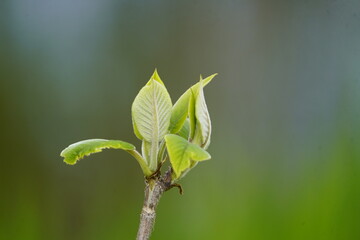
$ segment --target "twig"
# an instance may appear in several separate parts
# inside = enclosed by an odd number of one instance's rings
[[[161,177],[160,174],[156,174],[150,178],[146,178],[145,185],[146,183],[145,190],[145,197],[143,206],[142,211],[140,217],[140,222],[137,236],[137,240],[148,240],[152,232],[154,226],[156,215],[156,208],[162,195],[165,191],[169,190],[174,187],[178,187],[182,195],[182,190],[181,185],[173,183],[171,178],[172,170],[170,167]]]

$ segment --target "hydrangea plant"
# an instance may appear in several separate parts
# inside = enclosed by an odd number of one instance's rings
[[[182,178],[200,162],[211,158],[210,154],[206,151],[210,144],[211,128],[211,123],[203,89],[216,75],[216,73],[204,79],[200,75],[200,81],[188,89],[177,101],[174,105],[164,84],[156,69],[147,84],[140,90],[131,107],[133,128],[136,136],[142,142],[141,153],[137,151],[134,145],[120,140],[92,139],[80,141],[69,146],[62,151],[60,155],[64,158],[64,162],[71,165],[75,164],[84,157],[108,148],[125,150],[137,160],[145,178],[145,198],[140,218],[140,222],[137,239],[142,240],[149,239],[152,231],[156,215],[156,207],[163,193],[174,187],[178,187],[182,195],[182,187],[177,182]],[[162,166],[166,160],[170,160],[170,167],[162,174]]]

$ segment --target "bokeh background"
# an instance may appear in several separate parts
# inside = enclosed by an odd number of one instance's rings
[[[201,164],[182,181],[185,193],[182,197],[174,190],[165,194],[160,203],[153,239],[245,239],[249,240],[288,239],[342,239],[351,240],[360,239],[360,6],[359,0],[266,1],[262,0],[210,1],[28,0],[2,0],[0,4],[0,147],[0,239],[55,240],[135,239],[143,197],[144,180],[137,162],[124,151],[110,150],[91,156],[75,166],[64,165],[59,154],[63,148],[76,141],[91,138],[121,139],[141,146],[132,131],[130,107],[135,96],[157,67],[174,101],[202,75],[219,74],[205,90],[213,125],[212,145],[209,150],[213,159]]]

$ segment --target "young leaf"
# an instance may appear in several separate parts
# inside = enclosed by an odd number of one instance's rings
[[[195,101],[196,97],[194,91],[191,91],[191,95],[190,95],[188,111],[189,119],[189,128],[190,126],[189,137],[190,141],[192,141],[194,137],[195,133],[196,125],[195,106]]]
[[[211,129],[211,122],[207,106],[205,100],[203,89],[202,81],[201,79],[200,84],[199,91],[196,98],[195,105],[195,114],[197,121],[196,128],[199,128],[201,143],[200,145],[204,148],[205,148],[206,150],[210,143]]]
[[[164,84],[161,79],[157,71],[157,69],[156,68],[153,74],[150,79],[146,85],[146,86],[151,85],[153,80],[157,81],[158,82],[166,89]],[[134,133],[138,139],[143,140],[143,138],[140,133],[134,120],[134,118],[132,115],[132,121]]]
[[[189,119],[186,119],[186,120],[183,125],[179,132],[177,134],[187,140],[189,139],[190,129],[190,124]]]
[[[176,177],[179,178],[183,172],[189,168],[191,164],[191,161],[200,161],[207,160],[211,158],[210,154],[203,149],[196,145],[189,142],[183,138],[179,136],[173,134],[169,134],[165,136],[167,148],[170,159],[170,161]]]
[[[189,100],[191,96],[191,91],[188,90],[182,95],[174,105],[172,109],[170,124],[170,133],[176,133],[180,130],[186,119],[188,114],[188,110]]]
[[[157,168],[157,156],[159,148],[159,143],[167,133],[170,123],[172,103],[169,95],[166,89],[158,80],[152,79],[140,90],[133,103],[132,108],[132,115],[134,123],[134,129],[143,139],[145,141],[151,144],[150,155],[148,162],[149,168],[154,172]]]
[[[66,148],[61,152],[60,156],[64,157],[64,162],[68,163],[66,164],[74,165],[76,162],[84,157],[94,153],[101,152],[103,148],[104,149],[108,148],[128,150],[135,150],[135,146],[129,143],[117,140],[94,139],[89,139],[72,144]]]
[[[136,97],[132,105],[132,114],[134,122],[140,135],[148,142],[157,141],[161,140],[165,135],[167,133],[170,122],[171,110],[172,105],[170,97],[165,87],[158,82],[154,80],[150,80],[148,84],[142,88]]]
[[[188,89],[177,101],[174,105],[172,109],[172,111],[170,123],[170,133],[177,133],[181,128],[185,121],[188,114],[189,101],[191,96],[191,92],[197,94],[199,87],[199,82]],[[214,74],[202,80],[204,88],[217,74]]]
[[[147,166],[145,160],[141,156],[135,149],[135,146],[129,143],[122,141],[117,140],[95,139],[89,139],[72,144],[63,150],[60,154],[60,156],[64,157],[64,161],[68,164],[73,165],[77,163],[81,159],[85,156],[95,153],[100,152],[104,149],[112,148],[113,149],[122,149],[126,151],[130,154],[137,160],[140,165],[145,176],[151,175],[152,173]]]

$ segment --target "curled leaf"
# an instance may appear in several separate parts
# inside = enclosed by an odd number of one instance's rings
[[[115,149],[131,150],[135,150],[135,146],[129,143],[117,140],[94,139],[90,139],[88,140],[84,140],[70,145],[61,152],[60,156],[64,157],[64,161],[68,164],[73,165],[82,158],[91,154],[100,152],[104,149],[112,148]]]
[[[117,140],[95,139],[91,139],[87,140],[84,140],[70,145],[61,152],[60,156],[64,157],[64,162],[68,164],[73,165],[77,163],[82,158],[91,154],[100,152],[104,149],[121,149],[126,151],[134,157],[138,162],[145,176],[149,176],[152,173],[147,166],[146,162],[139,153],[135,150],[135,146],[129,143],[123,141]]]
[[[189,102],[192,95],[195,94],[195,98],[199,90],[200,84],[201,83],[197,83],[191,87],[182,95],[180,97],[174,105],[172,109],[170,124],[170,133],[176,133],[180,130],[186,119],[188,114],[189,108]],[[214,74],[202,80],[203,87],[204,87],[218,74]]]
[[[196,125],[197,130],[195,134],[196,135],[198,134],[199,136],[195,136],[194,139],[198,139],[200,140],[199,145],[204,148],[205,148],[206,150],[210,143],[211,129],[211,122],[207,106],[205,100],[203,89],[202,81],[200,81],[200,84],[199,91],[196,97],[195,103],[195,107]]]
[[[183,125],[179,132],[176,134],[182,137],[187,140],[189,139],[190,129],[190,124],[189,119],[186,119],[186,120]]]

